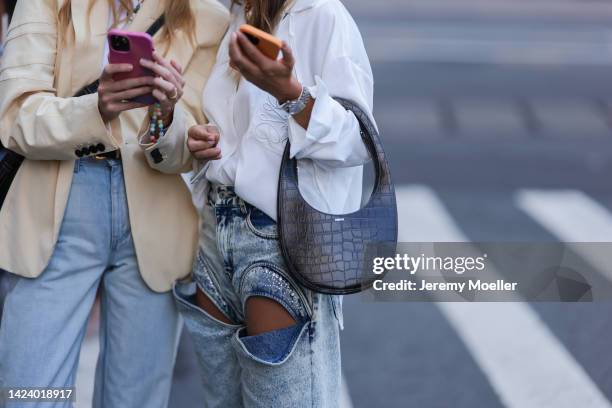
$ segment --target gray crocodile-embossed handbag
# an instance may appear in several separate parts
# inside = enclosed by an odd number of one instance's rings
[[[362,138],[373,160],[376,173],[376,180],[372,194],[367,204],[359,210],[351,214],[341,215],[326,214],[311,207],[300,194],[298,187],[297,160],[290,158],[290,145],[287,141],[280,170],[278,197],[278,223],[281,249],[290,274],[304,286],[316,292],[331,294],[349,294],[368,289],[378,277],[371,272],[371,264],[367,265],[374,253],[383,246],[393,257],[398,233],[397,210],[395,192],[391,179],[389,166],[377,131],[368,116],[359,106],[345,99],[335,98],[344,108],[353,112],[360,124]]]

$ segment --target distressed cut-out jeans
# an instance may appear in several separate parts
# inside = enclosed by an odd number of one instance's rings
[[[202,227],[199,253],[194,264],[192,281],[176,283],[174,292],[187,329],[193,338],[202,372],[206,398],[204,406],[229,408],[236,407],[294,408],[305,407],[335,407],[339,405],[341,377],[339,331],[342,323],[341,298],[314,293],[297,284],[287,273],[280,250],[275,222],[264,213],[237,197],[231,187],[212,186],[204,212],[201,216]],[[245,336],[245,304],[251,296],[267,297],[281,304],[292,316],[297,324],[291,327],[254,336]],[[233,324],[223,323],[198,307],[195,302],[196,286],[200,288]]]

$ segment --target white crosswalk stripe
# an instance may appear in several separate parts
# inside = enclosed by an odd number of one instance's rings
[[[340,402],[340,408],[353,408],[353,406],[346,380],[343,375],[342,382],[342,392]]]
[[[438,303],[439,308],[460,336],[498,394],[503,404],[508,407],[547,407],[566,408],[581,407],[608,407],[612,406],[579,364],[534,312],[527,303]],[[409,242],[437,241],[464,242],[470,241],[461,231],[434,192],[424,186],[398,187],[398,211],[400,215],[400,241]]]
[[[580,245],[580,243],[612,242],[612,214],[603,206],[581,191],[571,190],[520,190],[516,195],[517,206],[548,230],[562,242],[567,242],[569,246],[607,278],[612,281],[612,272],[607,257],[602,257],[601,247],[594,245]]]
[[[566,242],[612,242],[612,214],[603,206],[581,191],[573,190],[520,190],[516,195],[517,205],[559,238]]]

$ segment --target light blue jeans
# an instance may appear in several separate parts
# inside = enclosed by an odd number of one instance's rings
[[[87,321],[98,290],[101,296],[101,310],[100,353],[97,365],[93,406],[97,408],[163,408],[167,406],[177,345],[180,320],[172,295],[155,293],[146,286],[140,275],[132,240],[121,161],[82,159],[76,162],[74,178],[58,241],[49,265],[38,278],[30,279],[10,275],[10,291],[6,299],[0,331],[0,387],[74,387],[80,349],[85,334]],[[71,407],[71,403],[9,403],[7,407]]]
[[[217,187],[210,194],[209,203],[201,217],[201,250],[194,264],[193,273],[194,282],[176,283],[174,291],[187,328],[191,333],[202,370],[206,398],[202,406],[225,408],[256,407],[268,408],[335,407],[339,405],[341,380],[339,331],[342,319],[340,298],[313,293],[297,284],[286,271],[279,246],[275,222],[261,211],[238,198],[231,187]],[[245,304],[251,296],[267,297],[281,304],[298,323],[291,327],[254,336],[247,336],[245,332]],[[198,307],[195,301],[196,285],[203,291],[233,324],[225,324]]]

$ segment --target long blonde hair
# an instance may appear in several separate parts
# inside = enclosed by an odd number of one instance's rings
[[[286,0],[232,0],[232,6],[246,4],[245,8],[249,11],[246,14],[246,22],[266,32],[271,33],[274,31],[281,18],[282,14],[289,2]]]
[[[161,33],[163,41],[171,42],[174,38],[176,31],[183,30],[193,39],[195,32],[195,17],[190,5],[190,0],[148,0],[151,1],[164,1],[165,24]],[[132,0],[119,0],[119,6],[115,0],[106,0],[111,8],[113,16],[113,26],[120,23],[119,18],[123,15],[128,17],[132,17],[134,13],[132,5]],[[71,1],[89,1],[89,12],[93,8],[94,2],[104,0],[66,0],[59,12],[58,16],[59,32],[63,34],[72,20],[71,5]]]

